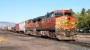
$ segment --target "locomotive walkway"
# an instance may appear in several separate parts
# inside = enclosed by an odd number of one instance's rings
[[[70,43],[66,42],[53,40],[42,38],[29,36],[21,34],[14,33],[6,31],[0,31],[0,50],[90,50],[90,47],[87,47],[83,46]],[[86,42],[86,41],[84,38],[85,41],[83,41],[83,39],[81,39],[80,42],[81,40],[84,42]],[[87,43],[89,43],[88,41]],[[79,40],[78,40],[78,41],[79,41]]]

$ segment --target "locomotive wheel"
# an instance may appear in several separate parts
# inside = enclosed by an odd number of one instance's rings
[[[39,31],[35,32],[37,33],[37,36],[41,36],[40,32]]]
[[[68,38],[63,36],[57,35],[56,39],[57,38],[59,40],[73,40],[73,38]]]
[[[59,40],[64,40],[63,37],[65,36],[62,34],[56,33],[56,38]]]
[[[24,34],[29,35],[31,31],[26,31],[26,33]]]
[[[56,38],[56,36],[54,32],[49,32],[49,37],[52,38]]]
[[[60,31],[62,32],[57,32],[56,34],[56,38],[59,40],[74,40],[73,37],[69,37],[71,36],[67,37],[64,31]]]

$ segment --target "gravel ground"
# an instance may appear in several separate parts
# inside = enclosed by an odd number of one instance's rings
[[[36,37],[28,36],[21,34],[14,33],[6,31],[0,31],[0,50],[90,50],[90,48],[89,48],[82,46],[68,43],[62,42],[64,41],[59,41],[48,39]]]
[[[90,43],[90,35],[78,35],[77,37],[77,41],[88,43]]]

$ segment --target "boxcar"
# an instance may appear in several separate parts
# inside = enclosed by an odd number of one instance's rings
[[[19,24],[19,31],[25,33],[25,21],[20,23]]]
[[[19,32],[19,25],[18,22],[15,26],[15,32]]]

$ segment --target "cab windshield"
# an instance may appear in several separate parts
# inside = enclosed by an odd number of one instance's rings
[[[63,13],[58,12],[54,14],[56,15],[54,16],[63,16]]]
[[[68,12],[65,12],[64,15],[67,16],[72,16],[72,13]]]

